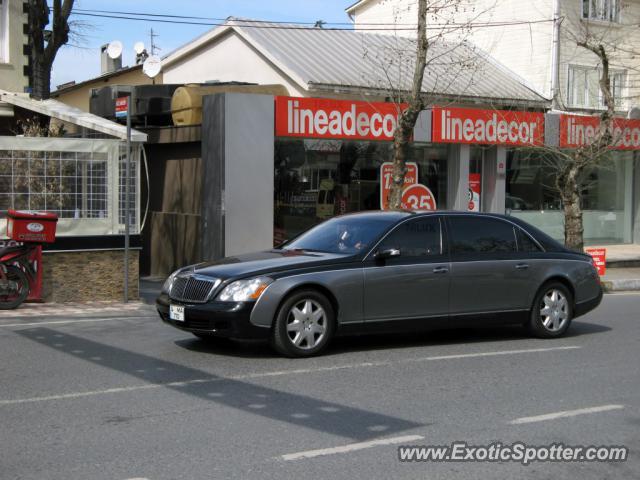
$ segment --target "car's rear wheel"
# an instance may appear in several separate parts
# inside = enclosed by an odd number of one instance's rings
[[[272,343],[275,349],[281,354],[292,357],[306,357],[318,354],[326,347],[334,332],[335,326],[335,313],[330,301],[322,294],[314,290],[301,290],[287,297],[279,309],[276,316],[272,336]]]
[[[573,298],[571,293],[566,286],[558,282],[550,282],[542,287],[537,294],[531,312],[531,316],[528,327],[531,333],[535,336],[542,338],[554,338],[562,336],[566,332],[570,325],[573,317]]]

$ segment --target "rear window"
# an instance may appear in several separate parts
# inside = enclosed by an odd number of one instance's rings
[[[540,252],[541,250],[537,243],[533,241],[529,235],[525,233],[522,229],[516,228],[518,236],[518,250],[524,252]]]
[[[517,249],[516,238],[513,225],[504,221],[492,218],[468,216],[452,216],[449,218],[451,251],[453,253],[480,253],[515,252]]]
[[[519,225],[538,241],[539,244],[543,247],[545,251],[565,251],[565,247],[560,243],[536,227],[516,217],[510,217],[510,220]]]

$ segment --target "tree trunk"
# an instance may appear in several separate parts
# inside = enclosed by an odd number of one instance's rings
[[[45,58],[34,56],[32,59],[31,71],[32,75],[32,97],[39,99],[48,99],[50,96],[51,68]]]
[[[399,124],[394,133],[394,153],[392,173],[392,183],[389,193],[388,204],[390,209],[400,209],[404,187],[406,171],[406,161],[409,149],[409,142],[413,128],[408,126],[407,121],[404,128]],[[415,120],[412,122],[415,124]]]
[[[419,0],[418,11],[417,43],[416,60],[413,76],[412,89],[408,107],[399,115],[398,124],[394,132],[394,153],[391,185],[388,200],[389,209],[402,209],[401,204],[406,172],[406,161],[409,149],[409,142],[419,114],[423,108],[422,93],[422,85],[426,63],[426,58],[429,46],[426,33],[427,0]]]
[[[46,99],[50,97],[51,68],[59,48],[68,42],[70,29],[68,20],[75,0],[52,0],[52,30],[45,35],[45,29],[49,22],[49,16],[51,12],[45,0],[28,0],[28,21],[31,70],[31,81],[32,95],[38,99]]]
[[[584,230],[583,225],[583,213],[581,207],[580,182],[578,181],[579,169],[574,162],[573,164],[567,167],[565,172],[560,176],[558,182],[563,203],[564,219],[564,227],[565,247],[582,252],[584,247],[583,234]]]

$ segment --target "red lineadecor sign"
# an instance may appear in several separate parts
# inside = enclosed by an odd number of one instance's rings
[[[283,97],[275,97],[275,136],[318,138],[378,140],[392,140],[399,112],[399,106],[393,103],[353,101],[313,98]]]
[[[540,145],[544,143],[544,114],[531,112],[456,108],[434,107],[432,111],[432,142],[437,143],[497,144],[510,145]]]
[[[590,144],[596,135],[600,121],[599,117],[591,116],[567,115],[560,115],[560,141],[559,146],[562,148],[575,148],[584,146]],[[613,123],[613,137],[614,145],[610,148],[622,150],[635,150],[640,149],[640,120],[633,120],[621,118],[614,118]]]

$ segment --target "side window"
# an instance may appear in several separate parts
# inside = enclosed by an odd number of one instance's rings
[[[405,222],[399,226],[386,237],[380,244],[378,248],[380,250],[388,249],[392,248],[399,249],[402,257],[423,257],[441,254],[441,245],[440,222],[438,217],[427,217]]]
[[[540,247],[533,241],[529,235],[525,233],[521,228],[517,228],[518,238],[518,250],[524,252],[537,252],[541,251]]]
[[[449,220],[451,227],[450,238],[451,236],[451,253],[483,253],[506,252],[515,252],[517,248],[515,234],[513,226],[507,222],[492,218],[468,216],[450,216]]]

